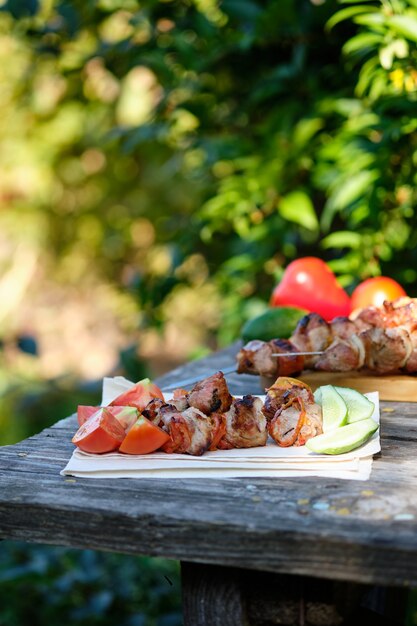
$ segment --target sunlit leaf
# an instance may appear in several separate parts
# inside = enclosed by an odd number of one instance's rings
[[[370,191],[371,186],[379,176],[378,172],[371,170],[360,172],[348,178],[336,188],[334,192],[330,195],[329,199],[326,204],[321,219],[322,226],[324,230],[328,230],[336,212],[340,211],[346,208],[352,203],[361,197],[365,193]]]
[[[393,28],[397,32],[401,35],[412,41],[417,42],[417,12],[413,12],[412,14],[404,15],[395,15],[387,19],[387,24]]]
[[[360,5],[356,5],[341,10],[334,14],[328,21],[326,25],[326,29],[331,29],[337,24],[345,20],[353,17],[359,14],[364,13],[368,14],[373,12],[377,12],[377,8],[372,6]]]
[[[369,49],[376,46],[380,44],[382,40],[381,34],[374,33],[368,32],[370,33],[361,33],[349,39],[343,47],[343,51],[347,54],[351,54],[362,51],[363,52],[369,51]]]
[[[294,144],[298,147],[303,147],[306,143],[310,141],[315,134],[324,126],[324,120],[319,118],[314,118],[312,119],[305,119],[300,121],[296,126],[294,130],[293,137]]]
[[[361,245],[362,237],[359,233],[354,232],[350,231],[339,231],[330,234],[322,240],[321,244],[323,248],[344,248],[344,247],[357,249]]]
[[[288,221],[298,224],[309,230],[318,230],[318,222],[314,207],[308,195],[302,191],[295,191],[283,197],[279,202],[278,209],[281,216]]]

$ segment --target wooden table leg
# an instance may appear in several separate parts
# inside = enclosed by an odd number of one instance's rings
[[[358,616],[365,616],[369,624],[392,624],[391,619],[382,617],[384,610],[373,613],[366,608],[366,600],[375,588],[365,585],[307,577],[275,574],[225,567],[184,562],[181,564],[184,626],[341,626],[358,623]],[[402,620],[400,604],[397,604],[397,619]]]
[[[241,577],[242,570],[232,568],[181,562],[181,568],[184,626],[247,626],[246,607]]]

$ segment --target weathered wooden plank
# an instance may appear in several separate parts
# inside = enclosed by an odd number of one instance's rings
[[[187,559],[191,561],[225,564],[264,570],[328,576],[332,578],[380,582],[398,584],[417,579],[414,562],[417,554],[416,509],[413,483],[402,489],[400,498],[395,484],[388,488],[374,481],[371,489],[360,484],[308,479],[301,482],[294,479],[279,480],[211,481],[209,485],[196,481],[121,480],[63,479],[55,475],[39,477],[36,473],[26,474],[22,472],[10,483],[10,475],[0,473],[0,527],[2,536],[70,545]],[[404,514],[415,518],[400,521]]]
[[[382,456],[375,461],[371,480],[366,483],[313,478],[303,479],[283,479],[201,480],[113,479],[99,480],[62,477],[58,474],[71,455],[73,448],[70,439],[76,428],[76,418],[72,416],[26,441],[0,449],[0,537],[167,557],[193,562],[326,578],[392,585],[417,584],[417,500],[415,493],[417,474],[417,419],[416,404],[398,403],[382,403]],[[198,369],[203,377],[234,359],[229,349],[218,356],[181,368],[174,376],[187,376]],[[258,393],[256,376],[245,382],[234,374],[227,377],[233,393]]]

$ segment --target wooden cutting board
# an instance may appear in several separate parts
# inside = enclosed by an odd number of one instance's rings
[[[314,390],[319,386],[329,384],[353,388],[362,393],[378,391],[381,400],[396,401],[417,402],[417,377],[406,375],[386,375],[376,376],[370,373],[356,372],[344,372],[338,373],[326,372],[304,371],[298,378],[306,383]],[[272,385],[275,380],[261,377],[262,386],[268,387]]]

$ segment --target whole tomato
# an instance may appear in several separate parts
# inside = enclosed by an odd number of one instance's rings
[[[291,262],[286,269],[282,279],[273,291],[270,304],[274,306],[290,305],[299,307],[320,314],[326,321],[338,316],[348,316],[351,310],[350,297],[338,283],[336,277],[324,261],[315,257],[304,257]]]
[[[391,301],[407,295],[405,291],[401,285],[391,278],[382,276],[367,279],[358,285],[354,290],[351,298],[352,306],[352,310],[360,308],[364,308],[370,306],[381,306],[385,300]]]

